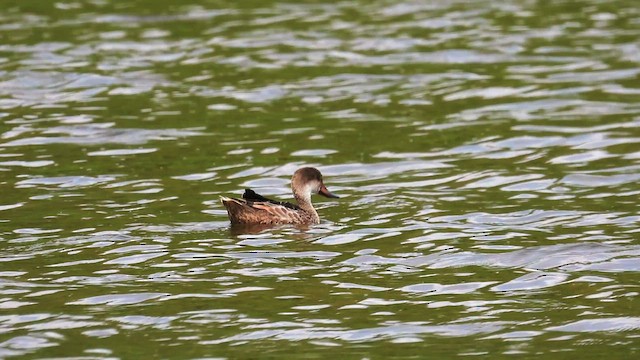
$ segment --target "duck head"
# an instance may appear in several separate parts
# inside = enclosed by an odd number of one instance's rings
[[[292,177],[291,184],[294,195],[304,198],[310,198],[311,194],[319,194],[328,198],[339,198],[339,196],[332,194],[326,187],[323,182],[322,175],[316,168],[310,167],[304,167],[297,170]]]

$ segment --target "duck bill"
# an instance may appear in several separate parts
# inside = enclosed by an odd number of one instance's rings
[[[318,193],[323,196],[324,196],[328,198],[338,198],[340,197],[336,195],[331,193],[324,185],[322,185]]]

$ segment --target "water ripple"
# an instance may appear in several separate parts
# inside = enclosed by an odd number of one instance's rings
[[[407,1],[216,4],[186,1],[153,10],[137,2],[52,2],[8,4],[0,16],[0,193],[0,309],[0,357],[137,358],[141,348],[168,357],[280,357],[294,353],[348,357],[412,357],[425,353],[458,356],[591,357],[632,358],[637,353],[639,248],[637,243],[640,145],[638,6],[629,0],[570,2]],[[342,198],[312,197],[322,221],[315,226],[230,226],[219,196],[240,196],[247,186],[267,196],[291,201],[290,175],[301,166],[318,166],[328,187]]]

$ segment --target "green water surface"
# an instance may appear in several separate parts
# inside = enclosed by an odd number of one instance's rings
[[[139,359],[349,358],[634,359],[640,350],[640,256],[638,200],[640,188],[640,9],[636,1],[300,1],[26,1],[0,1],[0,260],[0,358]],[[239,196],[246,187],[270,197],[291,200],[289,178],[301,166],[316,166],[324,175],[326,186],[341,199],[314,198],[322,223],[311,227],[231,228],[219,196]]]

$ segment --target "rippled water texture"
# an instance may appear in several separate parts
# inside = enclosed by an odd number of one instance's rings
[[[640,356],[640,213],[640,8],[636,1],[340,1],[336,2],[210,1],[0,1],[0,317],[0,357],[59,358],[346,358],[429,357],[630,359]],[[237,196],[247,186],[265,195],[290,200],[289,177],[301,165],[318,166],[336,199],[314,198],[323,223],[309,228],[231,228],[218,196]]]

